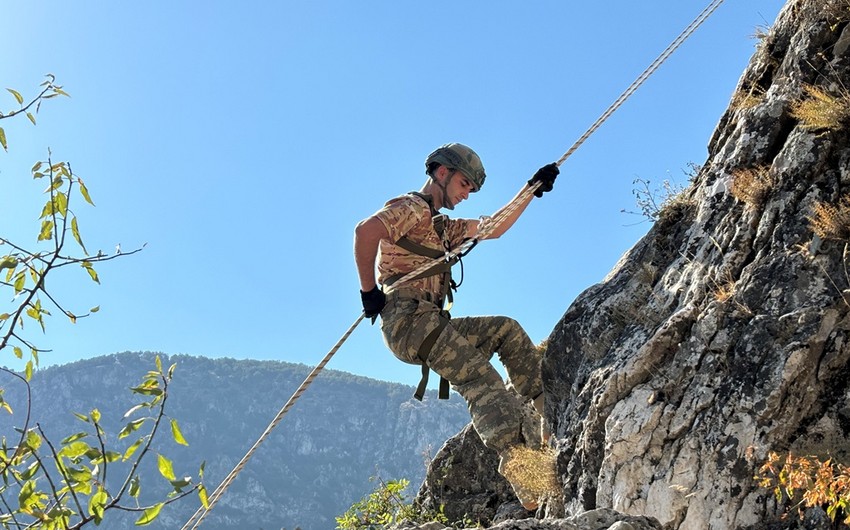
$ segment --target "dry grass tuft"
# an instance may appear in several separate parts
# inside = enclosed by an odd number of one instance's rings
[[[534,498],[538,498],[558,495],[560,488],[556,475],[555,453],[551,448],[534,449],[523,446],[516,446],[511,448],[506,460],[500,470],[505,477],[513,485],[515,490],[521,489],[524,495]]]
[[[760,165],[760,167],[744,169],[734,171],[732,177],[731,193],[736,199],[749,205],[755,207],[762,205],[768,196],[774,185],[774,179],[770,173],[769,168]]]
[[[758,105],[764,100],[766,92],[762,87],[756,85],[748,89],[741,89],[735,93],[729,106],[734,110],[744,110],[752,108]]]
[[[823,240],[833,240],[850,241],[850,195],[845,195],[835,204],[820,202],[815,205],[813,215],[807,218],[814,233]]]
[[[735,281],[729,281],[722,284],[716,285],[714,292],[714,297],[717,302],[723,303],[727,301],[733,297],[735,293]]]
[[[820,87],[809,85],[804,88],[806,97],[796,102],[791,109],[792,116],[801,122],[802,127],[811,130],[834,130],[841,129],[850,122],[850,94],[843,90],[841,95],[835,96]]]

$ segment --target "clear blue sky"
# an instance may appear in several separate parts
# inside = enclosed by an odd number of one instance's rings
[[[489,173],[485,188],[453,213],[466,218],[491,213],[508,201],[540,165],[556,160],[709,2],[676,0],[567,2],[562,1],[300,2],[78,2],[6,0],[3,4],[1,84],[31,96],[49,71],[72,96],[44,103],[35,128],[25,120],[0,122],[9,137],[9,153],[0,153],[0,235],[34,247],[44,183],[31,181],[28,169],[51,148],[55,160],[68,160],[90,188],[96,208],[76,205],[82,233],[89,250],[146,247],[140,254],[99,266],[102,285],[93,284],[82,270],[64,273],[49,284],[73,310],[101,305],[101,312],[72,326],[59,315],[49,320],[46,336],[29,324],[28,338],[53,351],[41,357],[46,365],[128,350],[317,363],[361,311],[352,251],[352,227],[391,197],[422,186],[424,157],[439,144],[458,140],[475,148]],[[650,226],[620,210],[634,210],[633,179],[686,181],[687,164],[704,162],[707,142],[758,42],[751,36],[773,23],[781,0],[729,0],[564,166],[554,191],[534,203],[511,232],[481,245],[464,260],[466,274],[453,314],[508,314],[518,319],[536,342],[545,339],[578,293],[600,281]],[[362,324],[328,367],[415,385],[419,370],[396,360],[383,346],[378,328]],[[0,94],[0,111],[15,109],[15,100],[7,93]]]

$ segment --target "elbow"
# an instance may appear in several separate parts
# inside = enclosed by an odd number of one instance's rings
[[[355,239],[363,239],[368,233],[368,225],[369,219],[364,219],[358,223],[355,227],[354,233]]]

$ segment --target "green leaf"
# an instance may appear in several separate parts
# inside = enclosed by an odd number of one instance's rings
[[[205,471],[205,461],[202,461],[202,462],[199,469],[199,478],[202,479],[203,479]]]
[[[55,204],[56,211],[63,217],[67,216],[68,202],[67,195],[61,192],[59,192],[54,195],[53,200]]]
[[[66,445],[74,442],[88,436],[88,433],[83,432],[79,432],[75,434],[70,436],[69,436],[62,440],[62,445]]]
[[[138,404],[129,409],[123,416],[122,419],[126,419],[134,413],[141,409],[146,408],[147,404],[145,403],[141,403],[143,404]]]
[[[138,498],[141,489],[140,478],[137,474],[132,479],[130,483],[129,494],[134,498]]]
[[[145,510],[142,516],[135,523],[136,526],[144,526],[149,524],[155,520],[159,514],[164,504],[165,503],[159,503]]]
[[[82,249],[84,253],[88,254],[88,253],[81,239],[76,216],[73,216],[71,220],[71,228],[73,236],[76,241]]]
[[[89,482],[92,478],[92,471],[86,467],[79,468],[68,466],[65,471],[68,476],[73,480],[80,483],[85,483]]]
[[[120,453],[112,451],[106,451],[106,452],[103,456],[103,460],[104,460],[108,463],[116,462],[122,458],[122,456]]]
[[[94,206],[94,204],[90,196],[89,192],[87,188],[82,180],[78,178],[78,182],[80,190],[81,193],[86,201],[93,206]]]
[[[43,208],[39,217],[41,219],[49,218],[54,214],[55,210],[55,204],[52,200],[48,200],[45,204]]]
[[[34,116],[31,112],[27,112],[26,114],[28,118],[32,123],[34,125],[36,125],[36,121]]]
[[[161,389],[155,386],[147,385],[141,385],[136,387],[132,387],[131,390],[135,393],[143,395],[148,395],[159,396],[164,392]]]
[[[158,468],[161,475],[165,478],[170,481],[176,480],[176,478],[173,469],[173,465],[171,461],[162,455],[158,453]]]
[[[23,289],[25,284],[26,278],[24,272],[21,272],[16,275],[13,286],[16,294],[20,293]]]
[[[25,482],[21,489],[19,493],[19,504],[21,508],[29,508],[33,497],[35,496],[35,482],[31,480]]]
[[[42,221],[41,230],[37,240],[40,241],[48,240],[52,239],[53,229],[54,224],[51,219]]]
[[[85,423],[90,423],[90,421],[88,417],[84,415],[74,412],[72,414],[82,421],[87,422]]]
[[[123,461],[125,461],[132,457],[132,456],[144,441],[144,438],[140,438],[133,443],[125,452],[122,458]]]
[[[19,261],[15,256],[7,255],[0,259],[0,270],[10,268],[14,269],[18,265]]]
[[[93,267],[91,262],[85,261],[80,265],[86,269],[92,280],[99,284],[100,282],[97,274]]]
[[[100,309],[100,307],[98,306],[96,306],[90,309],[90,313],[97,313]]]
[[[28,468],[21,473],[20,478],[26,481],[32,479],[39,470],[41,466],[39,461],[36,460],[30,464]]]
[[[0,146],[6,151],[8,151],[7,146],[7,142],[6,135],[4,129],[0,127]]]
[[[179,427],[177,420],[172,418],[171,421],[171,425],[172,435],[175,442],[181,445],[189,446],[188,442],[186,441]]]
[[[73,460],[82,456],[92,449],[90,445],[81,441],[76,441],[66,445],[59,451],[59,455]]]
[[[23,104],[23,98],[19,92],[13,89],[9,88],[7,88],[7,92],[8,90],[15,98],[19,104]]]
[[[108,497],[106,493],[103,489],[99,489],[90,499],[88,509],[89,515],[93,515],[95,524],[99,525],[103,518],[103,516]]]
[[[122,439],[139,429],[146,420],[148,418],[144,418],[130,422],[120,431],[118,435],[118,439]]]
[[[25,372],[25,377],[28,382],[32,379],[33,371],[33,365],[32,361],[28,361],[26,365]]]
[[[90,416],[91,417],[93,422],[97,423],[99,422],[101,418],[101,414],[98,409],[97,410],[96,408],[91,411]]]
[[[171,481],[170,482],[176,493],[182,493],[182,489],[192,484],[191,477],[182,477],[184,478]]]
[[[35,451],[39,449],[42,443],[42,439],[40,435],[33,430],[27,431],[26,442],[27,446]]]
[[[199,498],[201,502],[205,509],[209,510],[209,502],[208,498],[207,491],[204,485],[200,485],[198,491]]]
[[[22,359],[23,353],[22,349],[20,347],[14,346],[13,349],[14,354],[18,359]]]

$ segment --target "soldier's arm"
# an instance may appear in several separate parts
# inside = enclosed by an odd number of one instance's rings
[[[529,194],[526,198],[519,202],[516,207],[496,228],[493,232],[483,239],[497,239],[511,228],[525,210],[535,196]],[[478,228],[480,223],[476,221],[470,224],[467,230],[467,237],[478,237]],[[509,204],[512,204],[528,186],[527,184],[511,202],[499,209],[492,217],[497,218],[507,209]]]
[[[362,291],[367,292],[371,290],[376,286],[375,267],[380,240],[389,238],[389,234],[385,226],[380,220],[373,216],[362,221],[355,227],[354,248],[354,255]]]

